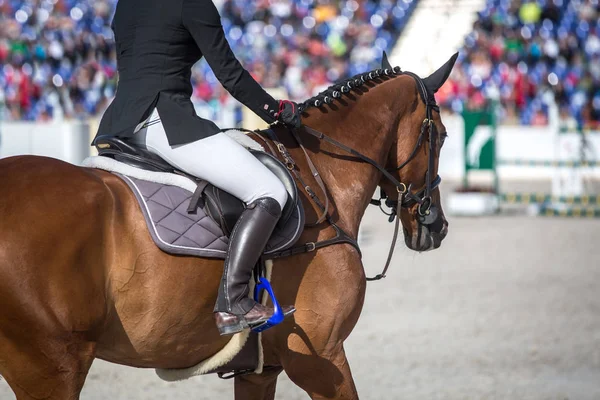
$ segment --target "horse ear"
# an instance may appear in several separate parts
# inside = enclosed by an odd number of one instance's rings
[[[392,69],[392,66],[391,66],[387,57],[387,55],[385,51],[383,51],[382,64],[382,69]]]
[[[449,76],[452,70],[457,58],[460,53],[457,52],[441,67],[427,78],[423,79],[423,81],[427,88],[429,90],[433,93],[436,93],[439,89],[445,82]]]

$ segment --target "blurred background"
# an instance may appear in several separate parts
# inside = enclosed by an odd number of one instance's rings
[[[364,313],[346,347],[361,398],[478,399],[600,399],[600,46],[600,0],[215,0],[230,44],[243,65],[273,96],[303,101],[337,80],[380,67],[384,49],[392,64],[426,77],[458,50],[461,54],[449,80],[436,95],[449,136],[441,155],[442,196],[450,221],[450,233],[440,250],[418,255],[400,246],[388,279],[369,285]],[[89,146],[100,117],[114,96],[118,79],[114,40],[110,24],[117,0],[0,0],[0,158],[20,154],[48,155],[78,164],[93,152]],[[232,384],[210,376],[179,384],[162,383],[153,373],[96,362],[85,386],[82,399],[126,398],[232,398]],[[221,87],[207,64],[202,60],[192,70],[193,100],[197,113],[225,127],[258,128],[263,124]],[[360,231],[366,272],[372,276],[383,262],[392,230],[376,210],[367,211]],[[307,397],[284,377],[276,398],[303,399]],[[5,382],[0,382],[0,400],[13,398]],[[398,314],[394,321],[382,317],[390,312]]]

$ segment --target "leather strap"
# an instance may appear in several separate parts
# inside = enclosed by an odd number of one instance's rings
[[[195,191],[194,192],[187,209],[187,214],[196,214],[198,207],[204,208],[204,201],[202,198],[202,194],[209,182],[202,180],[200,180]]]
[[[405,185],[399,181],[389,172],[385,169],[380,166],[377,162],[370,158],[362,154],[338,141],[328,136],[323,133],[316,130],[305,125],[304,127],[306,132],[319,139],[330,143],[334,145],[364,161],[368,163],[374,167],[378,170],[389,180],[397,187],[402,187]]]
[[[324,205],[309,185],[304,180],[295,167],[296,166],[294,160],[285,147],[279,140],[276,134],[271,130],[261,131],[268,135],[271,140],[275,144],[287,167],[302,186],[311,199],[321,211],[321,213],[315,223],[306,223],[305,227],[315,227],[322,223],[327,217],[328,213],[329,201],[325,185],[305,148],[299,138],[291,128],[290,130],[293,134],[294,138],[298,143],[302,150],[306,158],[310,170],[326,199]]]
[[[312,174],[326,198],[324,206],[320,200],[311,188],[305,182],[296,169],[294,160],[285,147],[278,139],[276,135],[272,130],[260,131],[251,131],[264,142],[275,156],[275,149],[267,139],[261,134],[266,134],[269,138],[276,146],[286,165],[303,187],[313,202],[324,212],[315,223],[305,224],[306,227],[314,227],[326,220],[335,230],[336,234],[333,238],[315,242],[308,242],[302,245],[293,247],[289,249],[270,254],[264,257],[264,259],[276,259],[311,252],[321,248],[336,244],[345,243],[351,244],[358,252],[362,258],[362,254],[357,241],[352,238],[329,218],[328,213],[329,200],[327,196],[327,191],[325,185],[309,155],[301,141],[294,131],[290,130],[294,135],[294,137],[303,151]]]
[[[328,213],[329,204],[329,200],[326,188],[324,183],[317,169],[311,159],[307,151],[300,138],[294,129],[290,129],[293,136],[299,145],[305,156],[308,165],[312,175],[315,179],[321,190],[325,198],[325,205],[323,205],[317,197],[313,198],[316,204],[322,209],[322,213],[319,217],[315,223],[305,225],[311,227],[316,226],[323,222],[326,218]],[[310,189],[309,186],[305,185],[305,189],[308,192],[307,188]]]
[[[399,193],[399,198],[394,212],[396,220],[394,228],[394,232],[388,255],[383,271],[379,274],[371,278],[367,277],[366,278],[367,281],[374,281],[379,280],[386,277],[386,273],[391,263],[397,240],[399,231],[400,220],[400,216],[401,206],[404,195],[404,193]]]
[[[346,243],[351,245],[357,249],[360,257],[363,257],[357,241],[350,237],[344,230],[328,219],[331,225],[336,230],[336,234],[333,238],[315,242],[308,242],[302,245],[293,247],[289,249],[267,255],[264,259],[275,259],[311,252],[321,248],[336,244]]]
[[[262,135],[259,133],[262,131],[254,131],[244,130],[246,129],[242,130],[246,132],[249,133],[247,134],[252,136],[252,138],[257,138],[261,140],[268,148],[269,153],[276,157],[276,151],[272,144]]]

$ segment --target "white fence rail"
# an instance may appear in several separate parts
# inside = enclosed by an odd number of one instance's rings
[[[77,164],[91,153],[90,142],[95,125],[94,121],[64,121],[48,123],[14,122],[5,122],[0,125],[0,158],[22,154],[31,154],[49,156]],[[500,126],[497,133],[497,158],[503,159],[549,160],[555,158],[555,142],[548,127]],[[440,175],[446,180],[457,180],[462,178],[464,165],[464,135],[463,122],[460,116],[447,115],[443,117],[449,136],[441,153],[440,166]],[[515,166],[499,166],[499,172],[504,180],[551,179],[554,169],[550,167],[526,168]],[[600,132],[587,134],[592,154],[600,155]],[[600,177],[600,167],[594,167],[585,172],[589,176]],[[572,134],[573,138],[564,142],[577,142],[577,134]],[[477,129],[488,129],[486,126]]]

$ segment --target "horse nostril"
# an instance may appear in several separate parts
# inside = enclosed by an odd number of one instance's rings
[[[444,237],[446,236],[448,232],[448,227],[449,225],[446,221],[443,226],[442,231],[440,232],[443,238]]]

